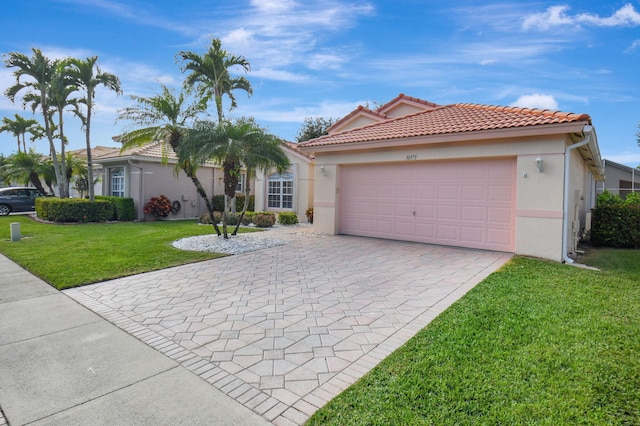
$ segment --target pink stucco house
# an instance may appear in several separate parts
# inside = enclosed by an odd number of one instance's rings
[[[569,262],[583,232],[586,214],[594,204],[593,181],[602,180],[603,172],[595,130],[589,115],[524,108],[470,104],[439,105],[402,94],[375,110],[360,107],[334,124],[327,135],[298,145],[301,151],[315,157],[314,182],[314,226],[318,231],[329,234],[345,234],[503,251]]]

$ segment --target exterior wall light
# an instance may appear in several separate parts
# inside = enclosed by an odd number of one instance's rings
[[[536,160],[536,167],[539,173],[540,171],[540,174],[543,170],[543,160],[539,157],[537,157]]]
[[[327,176],[327,172],[324,165],[322,165],[320,166],[320,170],[322,174],[322,175]]]

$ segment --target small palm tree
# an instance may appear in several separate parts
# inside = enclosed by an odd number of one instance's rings
[[[122,149],[140,146],[156,141],[163,143],[163,161],[167,161],[167,149],[171,149],[174,153],[178,154],[182,143],[189,131],[188,127],[203,110],[201,103],[185,106],[186,96],[184,92],[180,92],[177,96],[168,88],[162,84],[162,93],[152,97],[143,97],[131,96],[136,103],[136,106],[125,108],[119,112],[118,121],[130,121],[135,128],[126,131],[120,136],[120,140],[123,144]],[[197,176],[197,165],[187,158],[178,161],[178,166],[193,181],[198,193],[205,202],[209,214],[213,219],[213,207],[210,199]],[[217,234],[221,234],[217,224],[212,223]]]
[[[27,153],[26,144],[26,133],[30,133],[34,135],[41,133],[41,127],[37,120],[33,119],[26,119],[18,114],[15,114],[15,119],[13,120],[7,117],[3,117],[2,122],[3,124],[0,128],[0,132],[6,132],[10,133],[17,138],[18,152],[21,152],[21,144],[22,142],[23,151]]]
[[[96,88],[101,85],[120,94],[121,92],[120,81],[118,77],[112,74],[104,72],[96,65],[98,57],[94,56],[85,60],[73,59],[70,62],[70,68],[69,73],[74,80],[76,85],[84,90],[85,94],[84,98],[80,100],[86,107],[86,115],[84,118],[84,123],[87,158],[87,176],[89,197],[92,202],[95,198],[93,182],[93,163],[91,149],[91,122],[94,105],[95,93]]]
[[[177,56],[184,62],[182,69],[183,73],[189,70],[190,74],[185,78],[185,86],[196,89],[198,95],[205,107],[213,97],[216,107],[218,122],[223,121],[223,114],[222,99],[223,95],[228,96],[231,102],[231,109],[237,106],[235,97],[233,93],[236,90],[244,90],[250,96],[252,92],[251,83],[244,77],[231,77],[230,69],[238,67],[246,72],[251,70],[249,62],[242,56],[232,55],[222,48],[220,39],[214,38],[208,50],[202,55],[189,51],[180,51]]]
[[[40,176],[44,171],[46,162],[45,158],[32,150],[28,152],[19,152],[7,158],[7,162],[3,168],[3,175],[7,178],[26,184],[30,183],[43,194],[47,194],[44,189],[40,180]]]
[[[256,170],[266,171],[274,167],[283,172],[289,166],[289,162],[277,138],[268,134],[251,119],[241,119],[234,122],[224,120],[218,123],[208,122],[198,122],[192,131],[186,137],[178,152],[179,161],[187,161],[191,163],[203,164],[212,160],[223,166],[224,176],[223,180],[225,191],[225,206],[230,206],[239,180],[241,168],[245,167],[247,175],[247,183],[245,187],[245,202],[240,219],[241,220],[247,209],[250,189],[248,182],[255,174]],[[222,217],[224,238],[228,238],[227,227],[227,207]],[[237,233],[239,226],[239,221],[232,235]]]

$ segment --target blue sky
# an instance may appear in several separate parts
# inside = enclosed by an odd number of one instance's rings
[[[237,93],[238,107],[227,116],[252,116],[278,136],[292,141],[306,116],[341,117],[359,105],[381,105],[401,93],[440,104],[467,103],[527,106],[590,114],[595,125],[603,158],[634,166],[640,165],[640,149],[636,142],[640,112],[640,1],[507,1],[501,2],[400,0],[396,1],[274,0],[195,1],[155,0],[3,0],[0,4],[0,51],[4,54],[15,51],[31,55],[30,48],[39,47],[49,58],[98,56],[101,69],[120,76],[124,95],[98,91],[92,136],[93,145],[116,146],[110,138],[123,130],[125,123],[114,123],[118,109],[131,105],[130,95],[149,96],[159,92],[160,83],[179,89],[184,77],[174,55],[183,49],[203,53],[213,36],[221,39],[225,50],[248,59],[253,69],[247,76],[255,89],[252,97]],[[79,121],[69,117],[66,128],[72,149],[84,147]],[[0,117],[17,113],[29,118],[32,113],[0,96]],[[5,133],[0,134],[0,152],[8,155],[17,149],[14,137]],[[2,66],[0,70],[0,87],[3,91],[15,82],[10,70]],[[38,151],[47,153],[45,141],[34,144]]]

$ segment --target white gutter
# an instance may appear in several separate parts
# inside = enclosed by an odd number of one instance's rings
[[[569,230],[569,206],[570,184],[570,175],[571,151],[591,143],[593,128],[591,125],[585,125],[583,130],[585,137],[582,142],[568,146],[565,150],[564,179],[564,190],[563,213],[563,229],[562,252],[563,261],[569,264],[575,263],[568,255]]]

